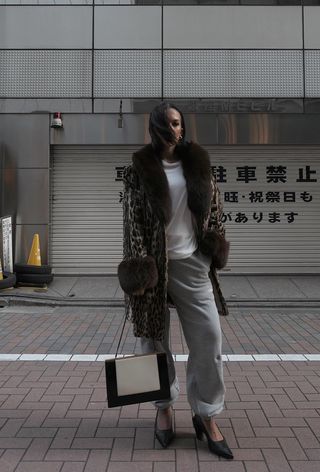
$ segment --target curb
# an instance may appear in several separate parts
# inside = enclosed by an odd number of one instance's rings
[[[30,294],[26,296],[17,294],[6,295],[2,294],[0,297],[0,306],[28,306],[32,305],[41,306],[74,306],[111,307],[124,307],[124,302],[123,298],[115,299],[117,298],[93,299],[84,298],[54,297],[46,297],[39,295],[34,295]],[[320,299],[301,299],[291,300],[287,299],[276,300],[260,299],[256,300],[248,299],[241,299],[237,300],[231,299],[226,299],[229,308],[285,308],[320,308]]]

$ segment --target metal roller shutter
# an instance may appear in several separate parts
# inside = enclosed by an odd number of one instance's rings
[[[228,266],[225,271],[231,273],[320,273],[320,222],[319,218],[320,202],[319,178],[320,170],[320,147],[256,146],[207,147],[211,157],[213,170],[216,174],[224,207],[224,215],[228,239],[232,242]],[[122,207],[119,200],[122,189],[121,175],[123,167],[130,162],[132,153],[138,147],[126,146],[55,146],[53,150],[51,224],[51,263],[56,273],[71,274],[114,274],[122,254]]]
[[[122,168],[131,161],[131,155],[138,147],[120,146],[54,146],[53,150],[51,186],[52,190],[51,219],[52,223],[51,240],[51,263],[56,274],[114,274],[122,253],[122,205],[120,201],[120,192],[122,188]]]
[[[223,204],[228,238],[231,242],[231,250],[227,269],[234,273],[320,273],[320,221],[319,217],[320,203],[319,179],[320,175],[320,147],[290,146],[225,146],[223,147],[207,147],[217,178]]]

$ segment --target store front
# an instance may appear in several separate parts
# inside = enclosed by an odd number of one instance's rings
[[[320,191],[319,186],[320,164],[320,146],[283,146],[268,145],[234,146],[206,145],[212,164],[212,170],[218,182],[224,207],[224,219],[231,246],[229,262],[224,272],[232,274],[245,273],[299,273],[320,273]],[[115,145],[53,145],[51,155],[51,215],[50,260],[56,274],[115,274],[117,266],[122,256],[122,178],[123,168],[130,163],[132,152],[141,146]]]

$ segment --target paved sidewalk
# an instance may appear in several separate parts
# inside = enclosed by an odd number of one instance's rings
[[[310,306],[320,307],[320,274],[308,275],[229,275],[222,273],[220,277],[223,293],[230,306],[290,306]],[[119,306],[123,305],[123,293],[115,276],[81,276],[77,277],[67,276],[55,276],[54,280],[46,289],[30,287],[22,287],[0,291],[0,303],[27,303],[52,305],[103,306],[108,305]]]
[[[320,472],[320,361],[279,361],[286,354],[295,354],[297,359],[312,355],[311,359],[320,359],[320,323],[319,310],[314,308],[274,309],[232,307],[230,316],[221,318],[224,341],[223,351],[227,360],[224,364],[226,387],[226,408],[217,421],[235,455],[234,461],[228,462],[209,453],[205,444],[196,440],[192,426],[190,409],[186,399],[185,376],[187,348],[175,312],[172,313],[171,345],[177,360],[175,364],[180,381],[181,394],[174,408],[175,428],[178,436],[167,450],[162,450],[154,439],[153,431],[155,412],[150,403],[108,410],[106,402],[104,365],[97,355],[114,353],[120,331],[123,312],[122,307],[91,307],[12,306],[0,308],[0,354],[24,354],[23,360],[10,361],[0,360],[0,472]],[[129,353],[140,351],[128,325],[125,334],[123,352]],[[258,359],[261,354],[276,355],[277,361],[240,361],[236,355],[252,355],[251,359]],[[66,361],[45,361],[47,354],[69,356]],[[92,355],[93,362],[71,360],[83,358],[70,356]]]

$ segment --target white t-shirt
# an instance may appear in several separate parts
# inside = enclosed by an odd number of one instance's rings
[[[193,226],[191,212],[187,203],[187,196],[186,181],[184,176],[181,162],[179,161],[172,163],[162,160],[163,167],[167,177],[169,185],[170,195],[172,203],[172,213],[170,221],[166,228],[168,255],[169,259],[183,259],[192,255],[197,248],[197,243]]]

